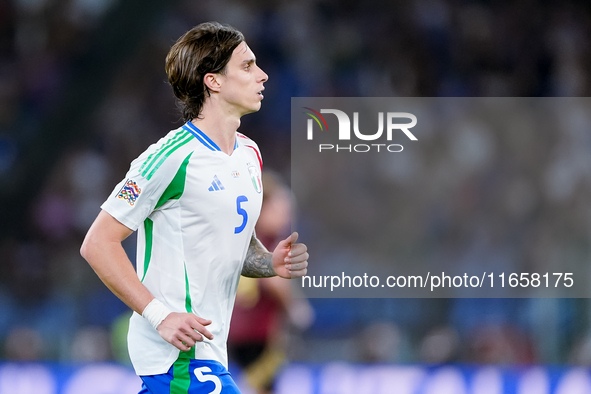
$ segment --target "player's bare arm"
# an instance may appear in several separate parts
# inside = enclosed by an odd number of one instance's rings
[[[242,270],[241,275],[253,278],[259,278],[272,277],[277,275],[273,268],[273,262],[272,255],[261,242],[257,239],[254,233],[251,238],[249,246]]]
[[[106,286],[135,312],[142,314],[147,306],[151,303],[154,297],[140,281],[130,261],[121,244],[133,231],[122,224],[105,211],[101,211],[88,232],[81,248],[81,254],[88,262]],[[170,313],[157,327],[158,332],[167,341],[181,350],[185,351],[194,345],[196,341],[202,341],[204,336],[212,340],[212,334],[204,327],[212,322],[189,313]]]
[[[296,243],[299,235],[295,232],[287,238],[280,242],[271,254],[253,234],[249,246],[241,274],[246,277],[259,278],[278,276],[288,279],[300,277],[306,275],[308,263],[308,256],[306,244]]]
[[[88,262],[100,278],[110,290],[133,310],[141,314],[145,307],[154,297],[140,282],[134,269],[121,244],[133,231],[122,224],[105,211],[101,211],[87,233],[81,248],[81,254]]]

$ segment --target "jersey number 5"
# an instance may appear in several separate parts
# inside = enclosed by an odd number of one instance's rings
[[[238,196],[236,201],[237,209],[237,213],[243,217],[243,221],[241,225],[237,227],[235,227],[235,234],[241,233],[244,229],[248,220],[248,216],[247,211],[243,208],[241,207],[241,203],[246,202],[248,201],[247,197],[243,195],[239,195],[241,196]]]
[[[203,383],[209,381],[213,382],[215,386],[214,390],[207,394],[221,394],[222,384],[218,376],[214,375],[204,375],[203,372],[209,373],[213,371],[208,367],[195,368],[194,373],[199,382]]]

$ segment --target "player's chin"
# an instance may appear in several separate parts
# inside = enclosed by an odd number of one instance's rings
[[[242,115],[244,115],[257,112],[259,111],[261,107],[261,103],[260,102],[258,103],[253,105],[249,107],[243,111]]]

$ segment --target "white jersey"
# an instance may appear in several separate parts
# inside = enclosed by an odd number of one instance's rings
[[[182,127],[172,131],[133,161],[125,179],[117,186],[101,208],[132,230],[138,229],[137,273],[141,281],[155,297],[175,312],[192,312],[201,317],[212,320],[209,330],[215,339],[198,342],[190,352],[189,358],[218,361],[227,368],[227,353],[226,344],[238,281],[254,227],[259,215],[262,202],[261,159],[257,144],[237,132],[234,152],[230,155],[226,154],[204,133],[189,122]],[[138,375],[150,375],[166,373],[179,356],[179,350],[162,339],[146,319],[135,313],[131,317],[128,339],[130,357]]]

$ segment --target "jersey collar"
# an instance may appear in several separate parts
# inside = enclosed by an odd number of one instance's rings
[[[200,141],[204,146],[213,151],[221,151],[221,149],[204,133],[198,128],[189,120],[183,127],[184,129],[188,131]],[[238,148],[238,142],[236,137],[235,141],[234,150]]]

